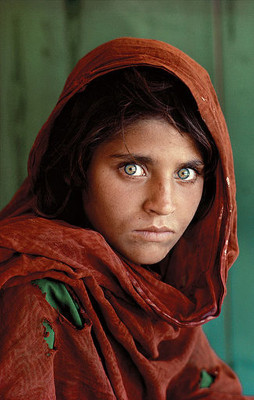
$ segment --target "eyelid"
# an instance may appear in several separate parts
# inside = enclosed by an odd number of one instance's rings
[[[204,170],[205,166],[203,163],[191,163],[189,164],[181,165],[179,169],[178,170],[178,171],[185,168],[194,170],[198,175],[203,175]]]
[[[202,172],[204,168],[205,167],[203,162],[201,161],[197,161],[191,162],[193,161],[183,164],[179,165],[178,170],[185,168],[192,169],[196,171],[198,173],[202,173]]]

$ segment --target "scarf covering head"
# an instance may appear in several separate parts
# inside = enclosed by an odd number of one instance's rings
[[[182,366],[186,364],[194,345],[197,335],[195,327],[219,315],[223,299],[226,293],[226,282],[229,269],[237,255],[235,185],[232,151],[225,121],[208,74],[203,68],[181,51],[166,43],[149,39],[119,38],[99,46],[80,60],[69,76],[55,108],[40,131],[30,153],[27,178],[12,200],[0,214],[1,263],[0,287],[6,290],[19,287],[33,280],[47,277],[61,281],[71,288],[79,300],[94,328],[96,340],[104,357],[104,368],[115,394],[111,396],[104,394],[110,390],[101,387],[103,394],[93,398],[112,399],[143,398],[154,399],[179,398],[165,396],[169,382],[177,380],[172,369],[162,360],[167,352],[165,343],[173,340],[175,357]],[[218,148],[219,158],[216,173],[216,196],[208,214],[186,231],[174,248],[168,261],[164,281],[160,280],[157,275],[141,266],[128,264],[119,257],[99,233],[68,224],[62,221],[51,220],[37,216],[32,210],[33,198],[31,187],[37,175],[41,160],[47,148],[53,123],[65,105],[75,94],[86,90],[86,86],[93,80],[112,71],[133,66],[155,67],[176,75],[189,88],[197,104],[198,109]],[[124,372],[122,347],[146,383],[146,389],[151,395],[142,395],[137,391],[135,397],[130,397],[131,384],[136,391],[135,378],[128,380]],[[115,358],[121,374],[117,375],[114,362]],[[191,371],[189,377],[184,377],[191,387]],[[68,399],[84,398],[69,395]],[[135,342],[139,342],[139,349],[133,347]],[[124,389],[120,386],[123,380]]]

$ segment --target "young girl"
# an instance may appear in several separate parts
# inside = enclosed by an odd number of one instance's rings
[[[28,177],[11,202],[1,213],[0,237],[1,243],[1,316],[0,397],[4,399],[30,399],[89,400],[244,399],[237,376],[212,351],[202,331],[202,324],[218,316],[226,290],[225,286],[228,270],[237,255],[235,189],[231,148],[226,126],[215,94],[206,71],[186,55],[168,44],[152,40],[120,38],[100,46],[81,59],[69,77],[58,103],[40,132],[30,153]]]

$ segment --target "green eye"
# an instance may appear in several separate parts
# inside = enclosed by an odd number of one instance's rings
[[[124,171],[127,175],[132,176],[142,176],[144,175],[144,171],[139,165],[135,164],[126,164],[124,167]]]
[[[190,168],[184,168],[180,169],[177,173],[178,177],[182,180],[188,180],[188,178],[193,178],[193,175],[192,177],[191,174],[192,171],[192,176],[194,172],[195,171],[188,169]]]
[[[190,170],[187,168],[183,168],[179,170],[178,173],[177,173],[180,179],[184,179],[184,180],[188,178],[189,178],[190,174]]]
[[[134,164],[127,164],[124,168],[125,173],[127,173],[129,175],[133,175],[135,174],[137,170],[137,166]]]

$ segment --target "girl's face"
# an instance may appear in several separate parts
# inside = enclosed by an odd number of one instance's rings
[[[181,237],[191,221],[197,209],[202,196],[204,163],[195,143],[188,135],[180,133],[171,125],[163,119],[155,118],[148,118],[139,120],[126,128],[124,138],[120,135],[111,141],[100,145],[94,153],[88,172],[88,188],[83,195],[84,210],[90,222],[96,231],[100,232],[114,249],[128,260],[137,264],[153,264],[162,260]]]

